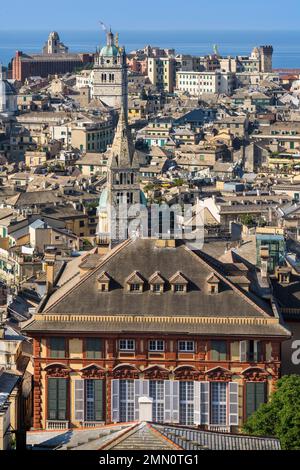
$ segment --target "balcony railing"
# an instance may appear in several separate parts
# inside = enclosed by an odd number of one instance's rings
[[[89,422],[85,421],[84,423],[83,421],[83,428],[96,428],[104,426],[105,423],[103,422]]]
[[[230,433],[231,429],[230,430],[230,426],[214,425],[209,425],[208,428],[209,431],[217,432],[222,433]]]
[[[68,430],[69,428],[69,421],[56,421],[52,420],[46,422],[46,429],[49,430]]]

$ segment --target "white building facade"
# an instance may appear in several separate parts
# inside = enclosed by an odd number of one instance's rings
[[[201,72],[185,71],[181,71],[176,73],[177,90],[181,92],[186,92],[193,96],[198,96],[205,93],[222,94],[231,95],[235,87],[235,77],[233,73],[229,72],[214,71],[210,72],[206,71]]]

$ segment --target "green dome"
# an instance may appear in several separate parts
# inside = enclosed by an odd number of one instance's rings
[[[100,53],[101,56],[108,57],[114,57],[118,56],[119,52],[119,49],[114,45],[107,45],[103,47]]]

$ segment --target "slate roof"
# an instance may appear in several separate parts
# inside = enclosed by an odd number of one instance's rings
[[[39,191],[37,192],[32,192],[20,193],[13,197],[5,200],[6,204],[10,205],[14,207],[23,207],[37,205],[48,204],[52,204],[60,202],[62,198],[60,198],[53,193],[53,191]]]
[[[185,450],[257,450],[281,450],[280,440],[266,437],[256,437],[241,435],[237,435],[204,431],[196,430],[192,428],[188,428],[177,426],[158,425],[154,424],[153,427],[173,442]]]
[[[50,297],[41,310],[42,314],[107,316],[184,317],[202,317],[237,318],[266,320],[273,316],[271,306],[265,301],[257,297],[252,293],[243,291],[240,287],[232,283],[225,275],[220,262],[214,265],[208,256],[201,252],[192,252],[181,241],[176,248],[158,248],[155,239],[138,239],[127,241],[115,249],[100,261],[97,267],[81,278],[76,272],[79,266],[74,266],[74,276],[71,272],[65,279],[65,283],[60,279],[60,287]],[[179,332],[206,334],[249,334],[254,335],[289,336],[289,332],[277,323],[268,324],[264,321],[243,326],[225,321],[217,325],[209,322],[203,323],[184,322],[176,325],[168,322],[111,322],[107,321],[67,322],[49,322],[32,320],[34,321],[25,327],[24,331],[58,331],[63,328],[73,331],[97,331],[100,327],[102,332],[119,331],[136,331],[145,332],[154,331]],[[143,292],[129,292],[126,287],[126,281],[132,273],[137,271],[145,281]],[[188,281],[187,293],[174,293],[169,282],[179,270]],[[158,294],[151,292],[149,282],[156,271],[166,280],[165,292]],[[213,274],[217,274],[220,280],[219,293],[211,295],[207,286],[207,279]],[[110,292],[100,292],[98,278],[105,271],[110,277]]]
[[[173,451],[226,450],[281,450],[280,441],[274,438],[227,434],[199,430],[195,428],[176,425],[168,425],[144,422],[118,425],[102,426],[97,429],[83,430],[70,430],[62,432],[27,432],[27,444],[34,450],[77,450],[118,451],[122,450],[126,451],[139,450]]]
[[[14,389],[20,378],[20,376],[18,375],[13,374],[5,372],[3,372],[0,376],[0,410],[2,409],[1,408],[6,402],[10,395]]]
[[[203,260],[200,253],[191,252],[181,241],[176,249],[158,248],[154,239],[138,239],[125,244],[122,248],[102,261],[97,268],[79,282],[62,297],[59,290],[54,293],[45,307],[44,312],[65,314],[116,315],[120,314],[131,315],[163,315],[228,316],[266,317],[273,314],[268,304],[258,299],[255,304],[251,302],[251,298],[232,288],[232,284],[222,282],[219,295],[211,296],[206,290],[206,279],[215,269]],[[164,279],[171,279],[179,270],[190,281],[187,295],[174,295],[169,285],[162,296],[153,294],[148,287],[141,293],[128,293],[125,284],[129,276],[137,270],[144,279],[149,280],[155,271],[159,271]],[[98,290],[97,278],[104,270],[112,277],[111,290],[106,296]],[[262,309],[258,307],[260,302]]]
[[[282,313],[283,318],[287,321],[290,320],[300,320],[300,276],[292,274],[290,278],[290,282],[287,284],[282,284],[278,282],[275,276],[270,278],[272,286],[273,294],[277,301]]]

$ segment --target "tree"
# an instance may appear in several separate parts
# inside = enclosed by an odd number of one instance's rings
[[[282,377],[277,383],[276,389],[273,393],[268,403],[262,404],[259,408],[247,421],[244,426],[243,431],[247,434],[259,436],[272,436],[277,438],[281,441],[281,445],[284,450],[300,450],[300,375],[291,375]]]
[[[183,186],[185,182],[184,179],[180,178],[176,178],[178,179],[174,179],[173,182],[173,183],[175,187],[179,187]]]
[[[255,223],[255,221],[253,217],[249,214],[245,214],[241,216],[241,223],[246,226],[249,227],[249,226],[253,226]]]

